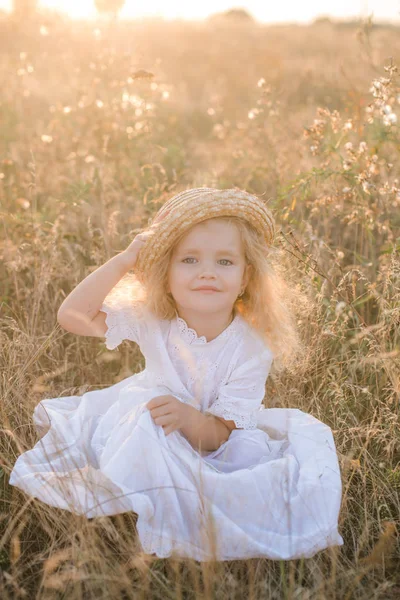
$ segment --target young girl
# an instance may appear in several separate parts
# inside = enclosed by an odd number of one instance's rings
[[[161,557],[178,556],[200,560],[226,560],[265,557],[278,560],[309,557],[324,548],[344,543],[337,529],[341,497],[341,478],[332,432],[328,426],[298,409],[263,408],[265,385],[273,360],[282,366],[298,345],[293,317],[284,302],[284,284],[271,265],[275,227],[272,215],[262,200],[242,190],[201,188],[184,191],[164,203],[150,226],[123,251],[83,280],[61,305],[57,318],[63,328],[75,334],[105,337],[106,348],[115,349],[124,339],[138,343],[147,363],[143,371],[107,388],[75,396],[42,400],[34,410],[33,419],[41,440],[17,459],[9,483],[44,502],[90,518],[132,511],[138,514],[137,529],[143,552]],[[133,268],[134,278],[126,274]]]

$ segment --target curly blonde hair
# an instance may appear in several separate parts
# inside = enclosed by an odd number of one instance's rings
[[[257,332],[261,335],[274,354],[275,366],[282,367],[302,349],[292,307],[295,302],[293,294],[284,279],[279,273],[279,251],[275,248],[266,246],[265,241],[254,227],[242,218],[234,216],[212,217],[212,220],[223,221],[235,225],[238,229],[244,250],[246,263],[252,266],[250,278],[243,295],[236,300],[232,308]],[[173,245],[147,275],[147,282],[142,301],[153,314],[160,319],[173,320],[176,312],[175,302],[171,294],[167,294],[169,265],[175,245]],[[176,245],[188,233],[189,229],[184,231],[175,243]]]

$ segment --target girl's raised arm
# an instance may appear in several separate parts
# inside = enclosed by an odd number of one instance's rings
[[[111,290],[136,263],[137,256],[149,232],[146,231],[136,236],[127,249],[112,258],[85,278],[67,297],[60,306],[57,315],[57,320],[61,327],[72,333],[85,336],[103,337],[107,329],[105,322],[106,315],[99,311],[105,298]]]

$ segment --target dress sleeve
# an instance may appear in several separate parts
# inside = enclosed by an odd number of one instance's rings
[[[257,412],[261,407],[263,399],[265,395],[265,385],[273,360],[273,354],[267,347],[262,351],[242,362],[234,370],[227,383],[221,386],[217,398],[205,412],[222,418],[226,420],[233,420],[238,428],[243,429],[255,429],[257,421]]]
[[[146,318],[146,311],[144,306],[137,296],[139,288],[135,278],[129,275],[122,278],[109,293],[104,300],[100,310],[106,314],[106,321],[107,329],[105,335],[105,344],[107,349],[111,350],[116,348],[124,340],[130,340],[136,343],[140,346],[146,332],[147,325]]]

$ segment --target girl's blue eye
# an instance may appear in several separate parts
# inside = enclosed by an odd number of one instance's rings
[[[190,257],[183,259],[182,263],[183,262],[185,263],[186,260],[192,260],[193,258],[194,257]],[[223,261],[228,262],[232,264],[233,264],[230,260],[226,259],[220,259]],[[229,265],[225,265],[223,266],[227,266]],[[190,264],[192,264],[191,262]]]

